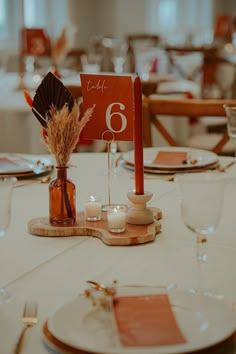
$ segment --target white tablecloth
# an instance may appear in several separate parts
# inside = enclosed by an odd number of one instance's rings
[[[87,287],[86,280],[90,279],[109,284],[115,279],[122,283],[145,284],[169,284],[174,283],[181,288],[188,288],[196,286],[195,236],[184,225],[181,219],[179,201],[175,183],[148,177],[145,180],[145,190],[154,193],[149,205],[158,207],[163,211],[162,232],[157,235],[155,241],[138,246],[106,246],[101,240],[91,237],[80,236],[64,238],[37,237],[28,233],[27,224],[33,218],[48,216],[48,184],[31,183],[15,188],[13,194],[12,221],[6,237],[0,240],[0,283],[14,294],[14,300],[7,304],[0,305],[0,354],[11,354],[22,327],[21,316],[24,300],[36,299],[39,305],[39,323],[28,332],[24,354],[46,354],[50,352],[43,343],[42,327],[44,322],[58,307],[77,296]],[[236,184],[229,184],[225,190],[223,214],[219,228],[215,234],[209,237],[208,261],[205,271],[205,283],[209,289],[224,293],[226,303],[236,303],[236,280],[235,276],[236,258],[235,218]],[[105,153],[81,153],[73,155],[69,175],[76,185],[77,191],[77,211],[83,210],[83,203],[91,193],[100,195],[104,204],[108,202],[107,173],[107,157]],[[119,175],[111,178],[111,202],[126,202],[127,192],[134,188],[134,179],[129,172],[122,170]],[[236,177],[236,165],[229,170],[229,174]],[[229,160],[224,157],[224,163]]]

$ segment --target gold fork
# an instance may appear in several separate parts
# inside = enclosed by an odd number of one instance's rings
[[[38,309],[37,304],[34,302],[26,302],[24,306],[22,317],[22,321],[24,325],[24,328],[23,328],[16,345],[15,349],[14,354],[20,354],[22,351],[24,343],[25,334],[28,328],[29,328],[37,324],[38,320],[38,314],[37,316]]]

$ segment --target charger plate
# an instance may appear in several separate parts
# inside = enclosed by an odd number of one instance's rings
[[[150,148],[144,148],[143,152],[144,164],[144,168],[148,170],[149,169],[166,170],[191,170],[199,168],[205,168],[215,164],[218,162],[218,155],[210,151],[205,150],[201,149],[188,148],[184,147],[152,147]],[[176,164],[157,164],[153,162],[159,152],[170,152],[168,153],[182,152],[186,153],[189,158],[187,159],[186,163]],[[132,150],[123,154],[124,161],[130,165],[134,165],[134,151]]]
[[[142,295],[168,293],[172,308],[178,323],[187,341],[183,344],[163,346],[135,347],[122,347],[120,343],[118,334],[114,323],[113,312],[98,308],[92,306],[91,301],[83,297],[79,297],[65,304],[56,310],[56,312],[49,317],[43,328],[44,337],[48,344],[54,347],[61,353],[67,352],[74,353],[123,354],[174,354],[187,353],[198,350],[208,349],[225,341],[231,339],[236,329],[236,324],[235,315],[231,307],[218,300],[198,295],[192,294],[186,291],[173,289],[168,291],[167,288],[136,287],[134,288],[125,289],[117,296],[128,295]]]
[[[214,170],[218,168],[219,167],[219,163],[217,162],[218,163],[214,163],[205,167],[200,167],[188,169],[164,169],[150,168],[144,167],[144,173],[147,174],[167,175],[179,174],[191,172],[191,173],[196,172],[204,172],[210,170]],[[126,169],[131,171],[135,171],[135,167],[134,165],[124,161],[121,165]]]

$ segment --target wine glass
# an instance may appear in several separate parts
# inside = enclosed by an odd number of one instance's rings
[[[113,64],[115,73],[120,74],[124,72],[124,65],[127,57],[127,53],[128,47],[126,42],[118,39],[113,39],[111,45],[110,49],[111,53],[111,60]]]
[[[234,106],[230,106],[225,104],[223,106],[225,110],[227,119],[227,128],[229,137],[236,143],[236,105]],[[235,150],[235,157],[236,155],[236,148]]]
[[[11,200],[13,188],[17,180],[15,177],[9,176],[4,176],[0,177],[0,237],[4,237],[5,236],[10,223],[11,211]],[[6,303],[7,302],[11,300],[12,296],[10,292],[6,290],[1,288],[0,291],[0,304]]]
[[[216,230],[219,224],[222,210],[225,181],[223,173],[211,172],[207,172],[203,173],[199,172],[189,173],[177,176],[177,182],[179,187],[181,204],[181,215],[185,225],[191,231],[196,234],[196,256],[198,267],[198,284],[196,289],[190,289],[195,293],[205,295],[213,296],[220,299],[223,296],[220,294],[215,294],[205,289],[202,285],[202,273],[207,260],[207,238],[209,234],[213,234]]]

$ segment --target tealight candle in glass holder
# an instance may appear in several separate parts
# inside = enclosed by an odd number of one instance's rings
[[[126,226],[127,206],[124,204],[116,204],[118,205],[113,204],[107,206],[107,215],[108,229],[110,232],[117,233],[125,232]]]
[[[96,221],[101,220],[101,209],[102,203],[101,205],[101,200],[98,196],[90,195],[87,201],[85,202],[84,207],[85,215],[85,219],[89,221]]]

